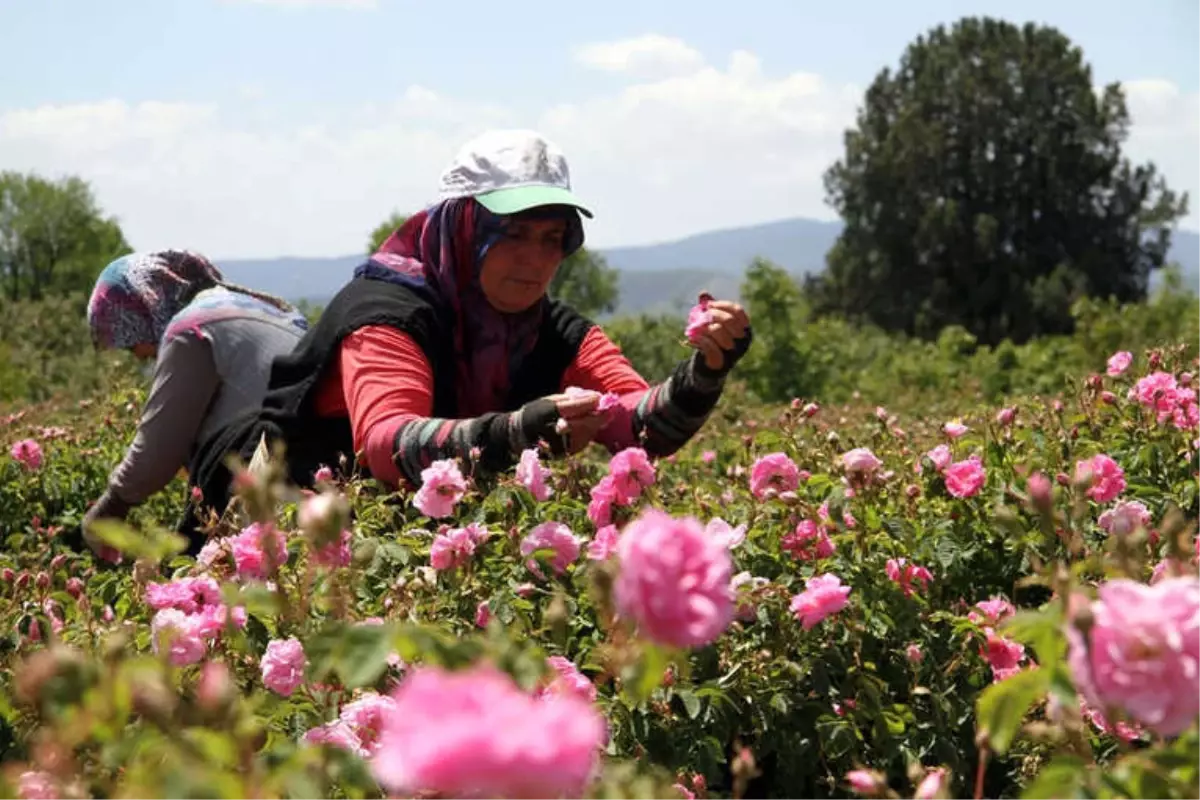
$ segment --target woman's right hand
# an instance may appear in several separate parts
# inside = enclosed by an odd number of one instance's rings
[[[608,422],[608,416],[597,409],[601,396],[597,393],[571,394],[560,393],[546,396],[525,406],[522,413],[527,438],[533,441],[543,439],[550,443],[553,452],[574,454],[585,448],[598,434]]]

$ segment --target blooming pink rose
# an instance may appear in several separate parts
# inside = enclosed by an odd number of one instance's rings
[[[612,507],[616,501],[617,497],[614,478],[610,475],[605,475],[590,491],[591,498],[587,510],[587,514],[589,518],[598,529],[608,525],[612,522]]]
[[[1111,355],[1107,361],[1107,375],[1111,377],[1117,377],[1124,373],[1132,363],[1133,357],[1131,353],[1127,351],[1118,351]]]
[[[943,429],[944,433],[951,439],[956,439],[968,432],[969,428],[957,420],[952,420],[944,424]]]
[[[1200,695],[1195,688],[1200,669],[1200,583],[1193,577],[1166,578],[1151,586],[1124,579],[1114,579],[1099,586],[1098,599],[1090,604],[1091,626],[1085,635],[1074,623],[1067,626],[1069,664],[1078,689],[1090,705],[1104,712],[1115,707],[1134,721],[1164,736],[1173,736],[1193,725],[1200,714]]]
[[[353,558],[353,552],[351,547],[352,535],[351,530],[343,530],[338,540],[314,549],[312,555],[315,564],[330,569],[349,566]]]
[[[396,706],[385,715],[377,752],[370,763],[375,778],[394,796],[433,793],[448,797],[583,797],[598,765],[607,737],[606,721],[594,705],[570,692],[539,698],[526,694],[505,674],[488,665],[453,672],[434,667],[415,668],[392,694]]]
[[[334,477],[332,470],[328,465],[321,465],[314,473],[314,483],[331,482],[333,481]]]
[[[13,444],[10,450],[11,457],[29,471],[35,471],[41,468],[44,458],[42,448],[34,439],[24,439]]]
[[[555,522],[544,522],[535,527],[525,536],[520,545],[520,551],[523,556],[528,556],[538,550],[549,549],[555,552],[550,564],[557,575],[561,574],[579,557],[581,550],[581,540],[571,532],[570,528],[563,524]],[[526,562],[529,569],[541,577],[541,573],[536,560],[531,558]]]
[[[814,521],[806,519],[801,521],[792,532],[784,535],[781,540],[781,549],[789,554],[794,560],[809,561],[830,557],[836,552],[835,546],[825,530]]]
[[[735,549],[745,541],[747,531],[747,527],[744,523],[734,527],[717,516],[708,522],[705,529],[706,533],[730,549]]]
[[[541,465],[538,450],[534,448],[530,448],[523,451],[516,469],[515,477],[522,485],[526,487],[537,501],[544,501],[552,495],[552,491],[546,483],[551,474],[550,470]]]
[[[644,487],[654,484],[656,479],[655,470],[645,450],[637,447],[631,447],[618,452],[609,461],[609,475],[612,479],[612,488],[618,505],[629,505],[640,497]]]
[[[1108,503],[1127,488],[1123,470],[1112,458],[1104,454],[1098,454],[1088,459],[1076,463],[1075,481],[1086,482],[1089,486],[1086,495],[1099,503]]]
[[[882,463],[870,449],[859,447],[851,450],[842,455],[843,468],[848,473],[866,478],[872,477],[882,464]]]
[[[1180,395],[1181,390],[1174,375],[1160,370],[1140,378],[1128,395],[1145,407],[1155,411],[1158,421],[1162,423],[1173,417],[1181,403],[1185,405],[1194,401],[1195,394],[1187,389],[1184,395]]]
[[[158,653],[161,645],[169,641],[169,662],[176,666],[184,666],[196,663],[203,659],[207,651],[207,644],[197,626],[198,618],[175,608],[164,608],[157,612],[151,622],[151,640],[153,652]]]
[[[801,623],[805,630],[809,630],[827,617],[840,611],[846,606],[851,587],[842,585],[839,577],[832,574],[821,574],[806,580],[804,591],[793,596],[790,606],[791,611]]]
[[[1015,609],[1010,602],[1003,598],[997,596],[977,603],[976,607],[981,611],[982,615],[972,611],[967,614],[968,621],[978,624],[998,625],[1001,621],[1015,613]]]
[[[369,691],[342,707],[338,721],[347,726],[354,734],[362,749],[369,755],[376,753],[386,716],[395,709],[395,701],[392,697]]]
[[[1151,516],[1149,511],[1140,501],[1119,501],[1114,507],[1103,512],[1098,519],[1098,525],[1110,535],[1119,536],[1126,536],[1141,528],[1149,530],[1151,523]]]
[[[906,598],[913,593],[912,581],[918,582],[922,591],[926,589],[929,582],[934,578],[926,567],[908,563],[904,557],[899,559],[890,559],[886,562],[885,571],[890,580],[900,586]]]
[[[1016,407],[1007,407],[1000,410],[996,416],[996,422],[1003,427],[1007,427],[1011,425],[1015,418],[1017,411]]]
[[[209,605],[221,605],[223,601],[221,589],[214,579],[202,576],[181,578],[165,583],[152,582],[147,584],[145,592],[147,604],[153,609],[174,608],[189,614],[197,612]]]
[[[421,485],[413,499],[414,506],[424,515],[431,518],[440,518],[452,515],[455,505],[461,500],[467,489],[467,484],[456,462],[450,458],[435,461],[421,472]]]
[[[914,800],[933,800],[940,797],[946,796],[948,787],[946,769],[940,767],[928,770],[914,792]]]
[[[597,690],[593,682],[584,675],[571,660],[564,657],[555,655],[547,658],[547,662],[554,672],[554,676],[536,695],[541,698],[556,694],[567,693],[572,693],[588,702],[594,702],[597,695]]]
[[[348,724],[339,719],[313,728],[307,731],[302,738],[304,742],[311,744],[327,744],[347,751],[365,759],[368,754],[358,737]]]
[[[729,549],[706,533],[698,521],[690,517],[676,519],[659,510],[648,510],[628,525],[619,539],[617,547],[620,569],[614,589],[618,612],[636,623],[641,633],[654,641],[677,647],[700,647],[717,639],[729,625],[733,617],[732,564]]]
[[[985,628],[986,644],[983,653],[993,671],[994,681],[1001,681],[1019,672],[1021,668],[1020,664],[1025,654],[1025,649],[1023,645],[1015,641],[996,634],[992,628]]]
[[[944,481],[947,491],[953,496],[960,499],[973,497],[979,492],[986,482],[986,471],[977,455],[965,460],[953,463],[946,467],[943,472]]]
[[[606,560],[616,552],[616,547],[620,533],[614,525],[606,525],[598,530],[593,540],[589,543],[587,552],[589,560],[602,561]]]
[[[304,681],[304,672],[308,663],[302,644],[294,637],[282,640],[277,639],[269,642],[260,663],[263,682],[266,687],[283,696],[289,696]]]
[[[799,468],[792,459],[782,452],[776,452],[764,456],[756,460],[751,469],[750,480],[750,492],[760,500],[794,491],[799,487]]]
[[[430,556],[430,565],[437,570],[453,569],[467,562],[474,553],[478,545],[484,541],[489,534],[488,530],[475,522],[465,527],[454,529],[436,535],[431,545]]]
[[[925,457],[931,461],[938,472],[943,472],[952,462],[952,454],[948,445],[944,444],[940,444],[925,454]]]
[[[265,580],[273,574],[274,570],[286,563],[288,556],[285,538],[283,533],[270,524],[264,525],[253,523],[238,534],[228,538],[239,578],[243,580]]]
[[[53,800],[63,796],[55,778],[52,774],[42,771],[25,771],[19,776],[18,787],[18,795],[23,800]]]

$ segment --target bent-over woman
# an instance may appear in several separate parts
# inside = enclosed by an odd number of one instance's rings
[[[219,512],[227,504],[231,479],[223,457],[236,452],[247,462],[260,441],[284,444],[290,480],[310,487],[320,466],[337,469],[341,457],[384,483],[419,485],[421,470],[437,458],[460,457],[487,473],[513,466],[523,450],[545,440],[558,455],[597,440],[613,452],[636,444],[655,457],[673,453],[701,428],[720,397],[727,374],[752,342],[748,316],[738,304],[716,300],[708,305],[711,321],[693,342],[699,350],[683,360],[666,381],[650,387],[598,325],[545,294],[561,262],[585,242],[581,216],[593,216],[571,190],[567,161],[554,145],[530,131],[490,131],[467,144],[441,178],[441,200],[404,222],[357,270],[293,353],[276,361],[262,409],[231,424],[202,447],[192,478]],[[566,393],[570,386],[620,395],[619,408],[601,412],[597,394]]]

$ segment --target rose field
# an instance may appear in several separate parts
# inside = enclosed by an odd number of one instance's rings
[[[171,527],[186,500],[183,477],[122,524],[103,527],[107,559],[70,546],[72,534],[132,435],[146,390],[125,377],[92,396],[10,406],[0,418],[0,571],[0,782],[9,797],[573,797],[1197,797],[1199,747],[1200,584],[1197,579],[1196,337],[1186,325],[1182,337],[1093,350],[1044,391],[983,392],[976,375],[946,359],[942,380],[920,391],[836,391],[777,404],[758,402],[735,375],[707,426],[675,456],[652,461],[639,449],[550,460],[531,450],[496,480],[473,480],[471,463],[433,463],[419,492],[392,492],[336,463],[318,475],[316,493],[284,485],[271,465],[239,476],[242,514],[192,559]]]

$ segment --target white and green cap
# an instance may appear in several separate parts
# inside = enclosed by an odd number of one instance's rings
[[[574,207],[590,219],[593,213],[571,190],[569,167],[561,150],[537,132],[529,130],[492,130],[478,136],[465,144],[440,179],[440,198],[444,200],[462,197],[473,197],[492,213],[506,215],[545,205],[564,205]]]

